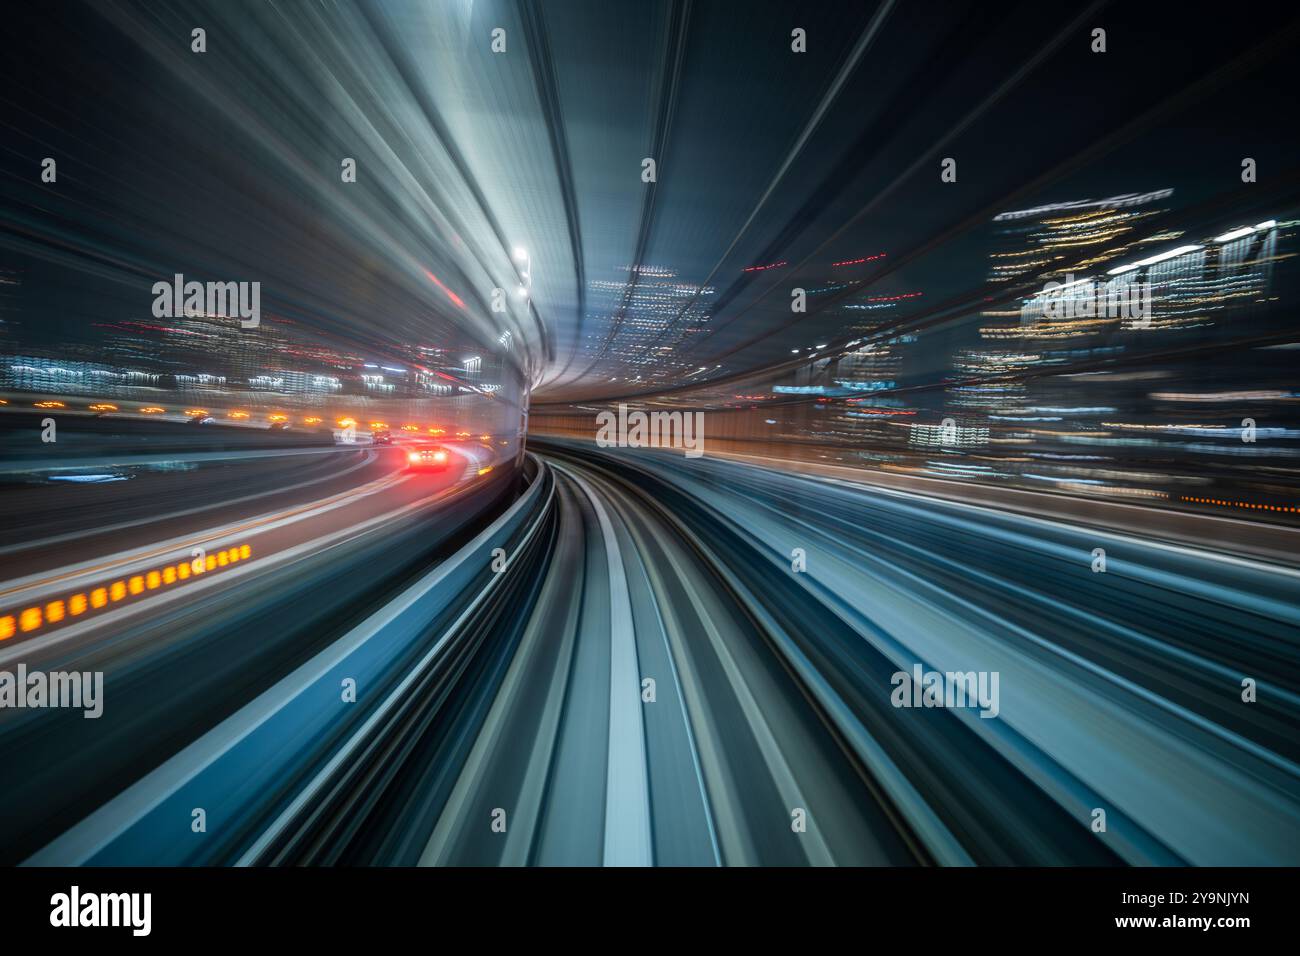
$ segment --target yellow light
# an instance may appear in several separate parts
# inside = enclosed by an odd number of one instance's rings
[[[215,569],[217,565],[217,561],[216,557],[212,555],[208,555],[206,559],[206,569],[209,570]]]
[[[40,627],[42,622],[42,615],[39,607],[25,609],[20,616],[20,629],[24,632],[29,632]]]
[[[245,411],[233,411],[229,413],[229,418],[242,420],[250,418],[250,414]]]
[[[148,572],[146,579],[146,586],[150,589],[155,589],[159,587],[161,583],[161,576],[159,572],[155,570]]]
[[[141,407],[139,411],[144,414],[156,414],[165,412],[164,408],[156,406]]]
[[[59,600],[48,603],[45,610],[45,615],[48,622],[55,623],[62,620],[65,615],[65,606],[63,600]]]
[[[304,419],[304,424],[314,425],[315,424],[319,424],[323,419],[313,416]]]
[[[140,593],[144,590],[144,580],[142,575],[135,575],[130,578],[128,585],[131,594],[136,595]]]
[[[385,429],[388,427],[386,423],[382,422],[370,422],[369,427],[373,430],[381,429]]]
[[[187,580],[191,575],[191,566],[189,562],[182,562],[176,566],[177,577],[181,580]]]
[[[89,409],[93,411],[117,411],[119,408],[115,405],[107,403],[90,404]]]
[[[92,591],[90,598],[92,607],[97,608],[105,606],[108,600],[108,593],[106,588],[100,587]]]
[[[229,563],[229,558],[227,552],[221,551],[217,556],[217,562],[219,566],[224,567]]]
[[[8,639],[14,635],[15,631],[15,618],[11,615],[0,617],[0,640]]]
[[[122,581],[117,581],[112,584],[110,588],[110,596],[113,601],[121,600],[126,595],[126,584]]]
[[[241,559],[246,559],[250,557],[251,553],[251,549],[249,545],[245,544],[245,545],[240,546],[239,550]]]
[[[64,402],[58,401],[41,401],[43,402],[34,403],[34,407],[45,409],[67,408]]]
[[[494,470],[492,466],[487,466],[478,470],[478,475],[481,476]]]
[[[78,594],[71,597],[69,601],[69,611],[74,616],[84,613],[87,608],[87,598],[85,594]]]
[[[177,578],[177,570],[171,566],[166,566],[162,572],[162,579],[164,584],[167,585],[174,583]]]
[[[186,415],[191,417],[206,416],[210,413],[205,409],[188,409],[184,411]]]
[[[336,423],[339,427],[344,428],[352,427],[356,425],[355,419],[348,417],[337,418]]]
[[[280,413],[268,415],[268,420],[274,422],[281,422],[288,421],[288,415]]]

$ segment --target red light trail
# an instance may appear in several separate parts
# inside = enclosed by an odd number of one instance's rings
[[[463,310],[465,307],[463,300],[451,290],[435,275],[426,268],[424,271],[427,277],[442,290],[453,303],[459,308]]]
[[[840,267],[865,263],[884,258],[888,254],[881,253],[878,254],[850,260],[846,260],[832,263],[832,267]]]

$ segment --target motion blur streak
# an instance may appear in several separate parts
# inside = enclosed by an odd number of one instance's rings
[[[1038,0],[800,3],[782,0],[342,0],[325,3],[198,0],[56,0],[7,8],[0,105],[0,864],[547,866],[1300,864],[1300,165],[1299,10],[1265,3],[1234,17],[1187,0],[1061,5]],[[46,690],[47,675],[71,672],[104,689],[91,710]]]
[[[550,444],[525,496],[429,575],[33,856],[31,862],[591,864],[1174,863],[1285,863],[1298,817],[1297,677],[1295,571],[1201,547],[1160,545],[1119,532],[713,460],[700,467],[665,453],[651,458]],[[996,670],[1001,674],[1000,719],[982,720],[974,708],[913,711],[890,706],[891,674],[918,664],[941,671]],[[1264,652],[1273,676],[1255,708],[1230,707],[1219,691]],[[220,838],[178,840],[161,821],[196,806],[225,819]],[[340,703],[341,675],[367,688],[366,703]],[[1109,841],[1099,842],[1086,824],[1093,808],[1107,809]],[[1090,547],[1101,541],[1112,557],[1104,577],[1089,570]],[[807,547],[807,573],[789,574],[790,542]],[[480,560],[495,546],[513,555],[503,573]],[[806,813],[806,833],[789,821]]]

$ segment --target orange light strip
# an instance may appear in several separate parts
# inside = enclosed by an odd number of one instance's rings
[[[111,584],[82,591],[75,594],[8,614],[0,614],[0,641],[14,637],[16,633],[29,634],[50,625],[122,602],[128,597],[200,576],[209,571],[250,559],[251,547],[247,544],[239,544],[205,555],[205,560],[186,560],[115,580]]]
[[[1225,507],[1234,507],[1252,510],[1263,510],[1279,512],[1294,513],[1300,512],[1300,507],[1288,506],[1282,506],[1245,502],[1187,496],[1181,496],[1182,500],[1191,502],[1215,505]]]

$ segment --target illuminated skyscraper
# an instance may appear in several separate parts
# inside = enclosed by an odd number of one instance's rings
[[[1001,283],[1034,276],[1045,279],[1064,273],[1065,269],[1087,269],[1122,252],[1129,243],[1128,235],[1168,209],[1162,202],[1172,196],[1173,189],[1159,189],[1150,192],[1125,194],[1103,199],[1091,199],[1053,203],[1022,210],[1004,212],[994,217],[996,227],[995,246],[991,256],[989,281]]]
[[[676,272],[663,268],[643,265],[625,267],[630,277],[624,281],[593,280],[588,282],[588,318],[592,324],[587,343],[594,349],[602,349],[609,334],[605,322],[615,328],[604,357],[624,374],[626,381],[646,384],[689,370],[689,362],[679,357],[688,347],[688,339],[703,329],[709,318],[708,299],[716,293],[716,289],[678,281]]]
[[[1173,189],[1164,188],[1140,193],[1126,193],[1106,198],[1055,202],[994,216],[993,250],[990,254],[989,281],[996,284],[1032,281],[1074,283],[1093,273],[1100,276],[1103,295],[1107,281],[1102,266],[1136,249],[1178,238],[1179,233],[1156,234],[1137,244],[1131,234],[1166,211]],[[1101,316],[1072,315],[1068,321],[1043,322],[1043,300],[1032,292],[1025,297],[981,312],[980,346],[963,349],[954,358],[954,377],[962,379],[1014,376],[1045,365],[1061,364],[1075,357],[1084,341],[1097,346],[1096,334],[1103,325],[1115,323]],[[1024,383],[1012,382],[955,389],[950,399],[955,408],[997,413],[1022,403]],[[1109,285],[1128,284],[1126,279]]]

